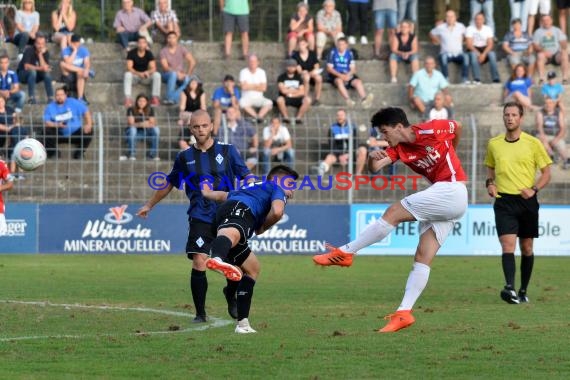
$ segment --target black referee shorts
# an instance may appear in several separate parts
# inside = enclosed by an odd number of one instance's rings
[[[227,201],[220,206],[217,211],[215,221],[216,230],[227,228],[234,228],[238,230],[240,234],[240,239],[237,245],[230,250],[227,258],[227,262],[240,267],[247,258],[251,251],[248,244],[248,238],[255,228],[255,219],[248,206],[238,201]]]
[[[538,238],[539,204],[536,195],[532,198],[526,199],[519,195],[515,195],[499,193],[501,197],[496,199],[493,208],[494,208],[496,227],[498,236],[509,234],[515,234],[520,238]]]
[[[192,259],[194,254],[199,253],[209,255],[210,247],[211,243],[216,236],[213,224],[190,218],[188,236],[186,246],[186,252],[189,259]]]

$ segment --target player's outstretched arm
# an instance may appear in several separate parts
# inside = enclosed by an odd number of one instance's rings
[[[142,218],[147,218],[149,213],[151,209],[165,197],[168,195],[173,188],[173,184],[169,184],[166,188],[155,191],[149,200],[137,211],[136,215]]]
[[[262,226],[255,231],[258,236],[270,228],[280,220],[284,214],[285,204],[282,200],[274,200],[272,203],[271,208],[265,219],[265,220]]]
[[[378,150],[369,153],[368,162],[368,170],[372,173],[377,173],[383,168],[393,163],[391,159],[384,150]]]
[[[206,186],[203,186],[201,190],[203,196],[207,199],[219,203],[223,202],[227,199],[228,193],[224,191],[215,191],[210,188]]]

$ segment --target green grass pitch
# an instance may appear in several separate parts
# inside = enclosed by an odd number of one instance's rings
[[[212,319],[206,330],[190,323],[194,314],[188,282],[190,263],[184,256],[152,256],[0,255],[0,379],[405,379],[507,379],[570,378],[569,258],[537,257],[529,294],[531,304],[509,306],[498,298],[503,283],[499,257],[437,257],[434,263],[429,284],[415,307],[416,325],[394,334],[380,334],[375,331],[384,325],[383,317],[398,306],[413,257],[357,257],[351,268],[321,268],[314,266],[309,256],[261,256],[262,272],[255,289],[250,321],[258,334],[240,335],[234,333],[221,290],[226,281],[216,273],[208,273],[209,285],[207,310]],[[24,303],[20,301],[51,303]]]

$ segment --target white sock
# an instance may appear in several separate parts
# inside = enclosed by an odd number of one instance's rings
[[[406,285],[405,292],[403,299],[400,305],[397,310],[411,310],[425,288],[427,284],[429,278],[430,270],[429,266],[418,262],[414,262],[412,270],[409,275]]]
[[[380,241],[390,234],[395,227],[384,220],[385,219],[380,218],[374,223],[365,228],[359,235],[355,240],[339,248],[346,252],[356,253],[361,249]]]

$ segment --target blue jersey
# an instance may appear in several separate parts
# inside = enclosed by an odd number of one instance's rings
[[[85,59],[89,57],[90,55],[89,50],[84,46],[80,45],[77,50],[77,52],[72,64],[77,67],[84,68],[85,66]],[[68,46],[61,52],[61,56],[63,60],[63,58],[71,56],[73,52],[73,49],[69,46]]]
[[[11,90],[12,86],[12,85],[20,83],[17,75],[14,71],[10,70],[9,69],[4,77],[0,72],[0,90]]]
[[[548,97],[554,100],[558,100],[559,96],[564,92],[564,88],[563,87],[560,83],[556,83],[552,85],[548,83],[547,83],[542,86],[541,91],[543,95]]]
[[[217,208],[217,203],[206,199],[202,196],[199,183],[205,179],[213,180],[215,190],[228,191],[234,189],[234,182],[236,177],[244,178],[250,173],[243,160],[234,146],[216,141],[205,153],[193,146],[179,153],[176,158],[172,169],[167,180],[175,187],[180,189],[184,184],[186,194],[190,202],[188,210],[189,219],[193,218],[208,223],[213,222]]]
[[[69,136],[81,128],[83,120],[83,116],[88,110],[87,106],[82,102],[74,98],[67,98],[63,104],[59,104],[53,101],[46,107],[43,118],[44,122],[54,122],[58,123],[61,122],[65,123],[65,128],[58,128],[59,135],[65,136]]]
[[[255,230],[262,226],[265,220],[267,215],[271,209],[272,202],[275,200],[282,200],[286,205],[287,199],[283,190],[283,189],[273,182],[270,181],[266,182],[259,182],[251,183],[241,188],[240,190],[232,191],[228,194],[227,200],[238,201],[248,206],[255,219]],[[252,235],[254,231],[249,232]]]
[[[216,89],[215,90],[212,96],[212,101],[219,101],[222,107],[230,107],[232,104],[231,98],[231,94],[226,91],[225,87],[221,86]],[[234,93],[236,100],[240,101],[241,93],[239,88],[235,87],[234,89]]]
[[[352,51],[347,48],[344,53],[340,53],[337,48],[333,48],[330,52],[327,62],[330,66],[331,64],[334,70],[342,74],[350,72],[350,67],[352,63],[353,65],[354,57]]]

